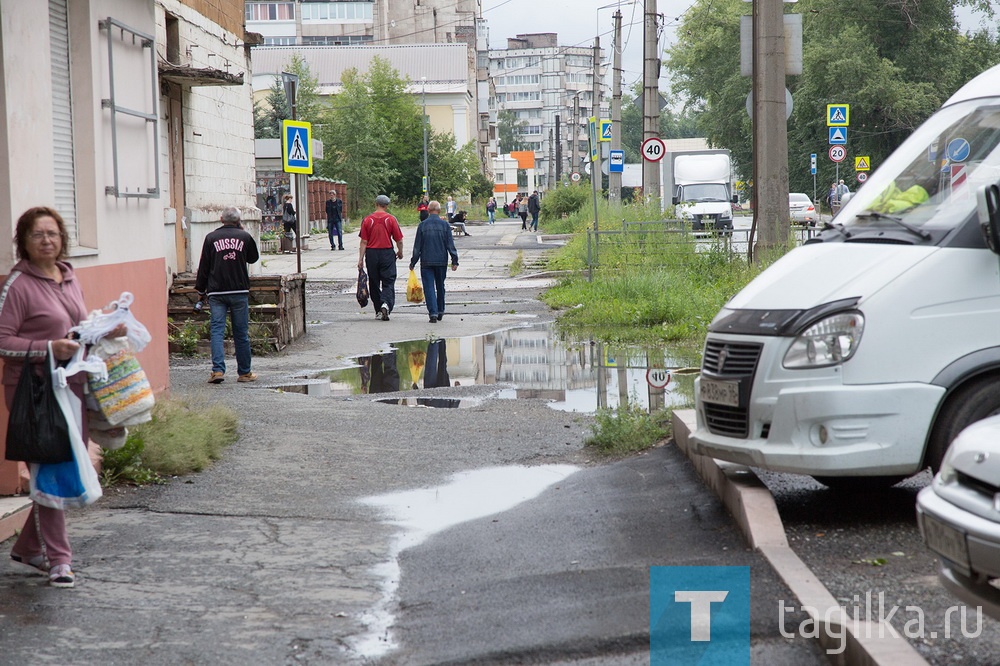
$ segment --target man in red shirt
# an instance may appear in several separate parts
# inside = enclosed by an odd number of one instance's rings
[[[387,322],[395,301],[394,285],[397,274],[395,260],[403,258],[402,234],[397,221],[387,210],[391,200],[385,195],[380,195],[375,198],[376,211],[365,218],[362,223],[360,233],[361,240],[358,265],[359,272],[367,263],[367,271],[369,278],[369,290],[377,318]],[[392,249],[393,240],[397,248],[395,254]]]

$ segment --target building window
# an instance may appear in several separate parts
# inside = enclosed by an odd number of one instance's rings
[[[372,2],[316,2],[314,3],[302,3],[302,21],[327,21],[350,20],[373,20]]]
[[[541,135],[543,128],[538,125],[529,125],[521,128],[521,135]]]
[[[68,8],[66,0],[49,0],[49,22],[53,113],[51,130],[53,141],[54,193],[54,205],[64,219],[70,239],[70,245],[78,245],[77,214],[75,172],[69,44]]]
[[[294,2],[248,2],[245,7],[245,20],[250,21],[291,21],[295,19],[294,6]]]
[[[511,75],[504,77],[499,77],[496,81],[496,85],[538,85],[540,81],[540,75]]]
[[[295,37],[264,37],[264,46],[279,46],[294,45],[296,44]]]
[[[325,36],[302,36],[302,45],[356,45],[370,43],[374,40],[372,35],[347,35],[331,36],[327,35]]]

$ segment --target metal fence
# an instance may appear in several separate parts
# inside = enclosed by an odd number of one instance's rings
[[[622,267],[668,267],[687,255],[694,253],[716,253],[728,260],[747,260],[748,241],[752,230],[748,227],[722,231],[710,230],[696,231],[691,229],[689,224],[679,220],[670,220],[627,222],[623,220],[620,229],[587,230],[587,260],[591,275],[594,269]],[[820,231],[815,228],[795,226],[789,228],[789,241],[796,245],[800,245]]]

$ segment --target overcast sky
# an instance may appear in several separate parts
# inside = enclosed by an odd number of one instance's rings
[[[619,5],[623,16],[623,90],[627,91],[633,82],[641,80],[643,64],[643,1],[623,2],[612,0],[570,0],[566,2],[551,0],[482,0],[483,17],[488,20],[491,49],[506,49],[506,39],[522,33],[553,32],[558,33],[560,46],[592,46],[595,35],[599,35],[606,58],[610,61],[614,11]],[[692,5],[694,0],[657,0],[657,12],[665,17],[665,25],[660,38],[660,50],[675,43],[677,27],[684,12]],[[962,8],[958,11],[960,23],[966,29],[979,28],[979,18],[968,9]],[[666,80],[661,80],[661,92],[665,92]]]

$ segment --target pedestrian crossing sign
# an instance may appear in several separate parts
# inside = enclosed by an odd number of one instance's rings
[[[313,170],[311,147],[311,123],[291,120],[283,120],[282,125],[282,153],[283,171],[287,173],[312,174]]]
[[[847,127],[849,124],[849,104],[827,104],[827,126],[832,127]]]
[[[610,120],[602,119],[600,122],[600,141],[605,142],[611,141],[612,137],[612,121]]]

